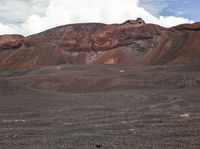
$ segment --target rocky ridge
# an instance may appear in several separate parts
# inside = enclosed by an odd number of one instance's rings
[[[108,25],[99,23],[72,24],[51,29],[44,32],[26,37],[19,35],[6,35],[0,36],[0,57],[2,61],[0,65],[0,71],[17,70],[27,68],[65,64],[124,64],[132,66],[143,66],[160,65],[183,64],[200,57],[199,43],[200,35],[200,23],[186,24],[181,25],[170,28],[166,28],[153,24],[147,24],[139,19],[140,20],[129,20],[121,24],[112,24]]]

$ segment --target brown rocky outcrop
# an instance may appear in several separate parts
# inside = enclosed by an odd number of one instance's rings
[[[1,35],[0,38],[0,50],[9,49],[15,49],[19,48],[22,44],[22,42],[24,38],[23,36],[19,35]]]

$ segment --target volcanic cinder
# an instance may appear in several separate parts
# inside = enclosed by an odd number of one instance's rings
[[[37,34],[26,37],[19,35],[0,35],[0,148],[27,148],[31,149],[40,148],[81,148],[120,148],[169,149],[198,149],[200,145],[200,50],[200,23],[184,24],[170,28],[166,28],[153,24],[147,24],[140,18],[136,20],[128,20],[121,24],[113,24],[109,25],[100,23],[74,24],[59,27]]]

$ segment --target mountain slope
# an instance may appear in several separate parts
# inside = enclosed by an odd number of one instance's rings
[[[133,67],[121,65],[63,65],[47,67],[43,67],[34,69],[27,69],[19,71],[12,71],[1,73],[0,76],[1,76],[10,80],[29,87],[39,89],[50,91],[63,92],[83,93],[102,92],[126,90],[163,89],[173,89],[196,88],[200,88],[200,74],[199,70],[200,66],[200,61],[196,61],[198,62],[193,62],[186,65],[147,67]]]

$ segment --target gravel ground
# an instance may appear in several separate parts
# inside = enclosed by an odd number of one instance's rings
[[[118,149],[124,148],[129,149],[135,148],[158,149],[198,149],[200,145],[200,95],[199,96],[200,89],[156,90],[129,90],[114,92],[105,92],[84,94],[50,93],[34,92],[34,94],[20,95],[0,95],[0,148],[5,149],[15,148],[24,149],[50,149],[61,148],[84,149],[82,148],[91,149],[101,147],[101,148]]]
[[[199,62],[191,65],[172,67],[138,68],[132,68],[121,66],[105,66],[101,65],[83,66],[60,66],[58,71],[57,67],[44,68],[14,72],[7,72],[0,75],[5,79],[0,79],[0,149],[93,149],[97,148],[108,149],[199,149],[200,145],[200,97]],[[62,81],[55,79],[62,76],[63,82],[70,82],[71,77],[75,83],[73,90],[67,87],[62,92],[54,92],[47,89],[45,90],[33,89],[29,86],[36,88],[33,77],[36,77],[39,85],[41,81],[47,80],[47,82],[53,80],[55,84]],[[106,81],[96,80],[102,77],[106,78],[108,76],[115,79],[107,79]],[[139,82],[139,86],[134,84],[137,79],[145,80]],[[81,93],[80,92],[84,87],[88,89]],[[82,83],[92,80],[92,83]],[[5,80],[6,78],[16,83]],[[59,83],[57,87],[63,87]],[[103,90],[108,87],[110,90]]]

